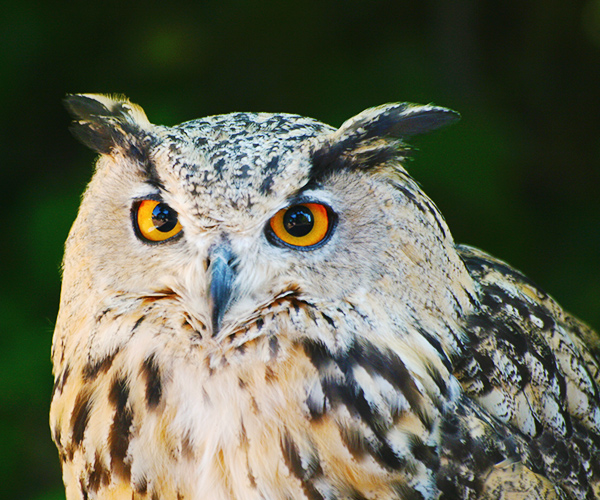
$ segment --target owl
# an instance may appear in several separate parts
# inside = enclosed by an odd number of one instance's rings
[[[455,121],[459,114],[434,105],[390,104],[368,109],[335,128],[312,119],[289,114],[235,113],[194,120],[172,127],[151,124],[140,107],[121,97],[69,95],[65,104],[74,118],[73,133],[100,156],[66,244],[61,297],[52,350],[55,381],[50,412],[51,433],[59,451],[67,500],[475,500],[600,499],[600,338],[518,271],[475,248],[456,244],[440,212],[404,168],[411,151],[404,140]]]

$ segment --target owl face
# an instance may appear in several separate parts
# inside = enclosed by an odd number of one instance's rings
[[[236,113],[191,121],[172,128],[149,124],[140,110],[125,102],[107,101],[94,96],[75,96],[68,102],[74,113],[83,117],[73,129],[85,143],[102,153],[67,246],[67,257],[86,262],[85,272],[99,304],[120,294],[132,300],[166,294],[177,296],[182,315],[190,318],[203,335],[220,338],[260,316],[264,309],[283,297],[292,295],[334,308],[338,302],[364,302],[364,296],[384,286],[395,286],[407,303],[415,303],[409,282],[431,280],[431,290],[444,290],[434,282],[446,279],[449,264],[438,257],[447,255],[446,247],[452,244],[443,219],[398,163],[406,151],[396,138],[434,128],[454,119],[456,114],[442,108],[393,105],[368,110],[337,130],[311,119],[286,114]],[[389,266],[390,257],[398,264],[394,269]],[[397,315],[409,315],[413,312],[398,310]],[[431,296],[432,302],[449,298]]]

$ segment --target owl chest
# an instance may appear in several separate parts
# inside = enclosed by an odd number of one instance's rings
[[[381,374],[370,374],[358,364],[345,374],[339,363],[322,359],[304,345],[290,345],[268,359],[250,353],[211,368],[204,364],[192,367],[183,365],[174,370],[164,388],[164,398],[155,415],[139,428],[139,438],[131,445],[130,457],[145,456],[146,476],[154,477],[154,489],[167,497],[168,492],[176,491],[184,498],[245,499],[330,498],[397,498],[399,488],[411,489],[413,484],[426,485],[420,490],[425,499],[434,496],[432,465],[416,458],[414,443],[419,443],[419,451],[435,449],[436,427],[426,427],[409,408],[416,402],[393,387]]]
[[[240,500],[307,498],[398,498],[398,491],[417,489],[424,498],[434,498],[433,471],[436,466],[435,449],[438,437],[436,405],[398,353],[360,339],[348,344],[346,350],[337,350],[322,341],[284,334],[287,330],[280,328],[234,348],[208,350],[206,339],[193,346],[174,341],[172,336],[136,337],[107,360],[83,368],[81,379],[74,372],[56,392],[53,413],[57,429],[55,439],[63,449],[63,472],[73,487],[87,493],[89,498],[104,498],[101,492],[129,488],[141,498]],[[151,343],[168,339],[159,346]]]
[[[194,365],[181,364],[175,367],[163,386],[163,402],[140,424],[138,439],[131,443],[131,457],[144,456],[145,467],[156,480],[155,490],[161,492],[176,491],[185,498],[243,499],[282,498],[298,497],[299,480],[290,470],[288,442],[298,440],[306,441],[309,430],[309,412],[305,402],[307,380],[311,379],[310,364],[300,362],[292,351],[280,359],[260,359],[256,354],[245,353],[211,366],[210,360]],[[299,460],[301,451],[295,450]]]

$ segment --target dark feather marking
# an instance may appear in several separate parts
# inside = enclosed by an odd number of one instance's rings
[[[112,310],[111,308],[107,308],[102,311],[95,317],[95,321],[98,323],[99,322]]]
[[[447,231],[443,223],[443,217],[441,213],[433,201],[426,197],[424,197],[423,202],[428,208],[428,213],[432,215],[441,234],[444,239],[448,237]]]
[[[329,352],[324,344],[306,340],[303,345],[306,353],[319,372],[329,362],[336,362],[346,376],[346,386],[356,382],[351,372],[355,365],[359,365],[366,369],[370,374],[378,374],[388,381],[391,385],[400,390],[415,411],[421,407],[421,395],[413,379],[400,358],[390,350],[382,351],[370,344],[360,344],[355,342],[345,353],[335,355]]]
[[[440,427],[441,435],[439,453],[441,458],[439,471],[437,475],[437,486],[443,493],[442,498],[452,499],[457,498],[480,498],[484,480],[492,467],[506,459],[516,463],[526,457],[521,456],[522,446],[527,446],[520,434],[491,416],[466,394],[461,394],[460,398],[453,410],[447,412]],[[535,472],[540,472],[531,463],[536,460],[533,456],[534,449],[530,447],[527,451],[527,464]],[[475,416],[483,427],[483,432],[469,424]],[[538,457],[540,464],[542,459]]]
[[[369,150],[369,154],[361,154],[354,151],[361,144],[357,144],[355,136],[334,144],[327,144],[320,147],[311,153],[311,158],[312,164],[310,172],[310,179],[307,186],[318,184],[334,172],[342,170],[349,170],[362,169],[367,170],[386,162],[399,155],[398,142],[394,141],[383,142],[379,147]]]
[[[103,464],[99,453],[96,452],[93,466],[88,471],[88,488],[91,492],[96,493],[101,486],[105,486],[109,484],[110,480],[110,472]]]
[[[145,296],[141,297],[141,304],[148,307],[146,308],[146,312],[151,310],[155,302],[167,299],[171,299],[178,296],[176,292],[169,288],[164,288],[166,289],[156,290],[154,295]],[[184,317],[189,319],[189,316],[185,315]]]
[[[57,376],[54,382],[52,393],[52,400],[56,392],[62,392],[62,391],[67,380],[71,370],[70,365],[67,364],[61,374]]]
[[[357,363],[364,367],[370,373],[376,373],[380,375],[396,388],[400,390],[407,400],[414,411],[418,411],[421,406],[421,394],[414,381],[404,364],[398,355],[391,350],[381,351],[371,344],[360,345],[354,344],[350,352],[350,356],[355,359]]]
[[[427,198],[423,196],[417,196],[417,193],[413,191],[406,185],[391,179],[390,184],[394,186],[397,190],[401,191],[412,204],[416,208],[425,215],[429,214],[432,215],[440,232],[445,239],[448,236],[445,228],[440,219],[440,213],[436,206]]]
[[[340,427],[340,436],[345,446],[355,459],[359,460],[365,455],[369,447],[367,441],[362,433],[359,429],[348,427]]]
[[[194,455],[194,448],[192,444],[192,440],[188,430],[184,435],[181,442],[182,450],[182,455],[189,460],[193,459]]]
[[[325,314],[326,313],[321,313],[322,316],[327,322],[331,327],[335,328],[335,324],[332,318]]]
[[[69,95],[63,101],[65,106],[71,115],[77,120],[72,124],[71,129],[74,135],[84,144],[99,153],[106,153],[110,152],[114,143],[112,129],[109,125],[110,121],[110,116],[114,114],[102,103],[93,98],[80,95]]]
[[[447,396],[448,392],[448,387],[446,383],[446,380],[435,366],[428,362],[425,367],[426,371],[431,377],[443,396]]]
[[[427,445],[416,435],[412,435],[410,438],[410,449],[416,459],[420,461],[429,469],[435,471],[439,468],[440,460],[437,452],[435,448]]]
[[[85,484],[84,483],[84,479],[82,476],[79,480],[80,490],[82,494],[82,499],[84,500],[88,500],[89,498],[88,494],[88,490]]]
[[[363,367],[371,374],[376,373],[382,376],[403,393],[417,414],[422,417],[420,409],[420,394],[402,361],[390,352],[386,353],[381,352],[371,345],[363,346],[356,343],[345,353],[341,355],[332,355],[322,343],[304,341],[304,348],[309,358],[320,373],[331,362],[336,363],[344,374],[344,378],[342,382],[326,377],[321,377],[321,383],[324,393],[334,408],[341,403],[346,406],[348,410],[361,418],[371,429],[379,441],[369,447],[371,454],[383,465],[392,469],[400,469],[405,463],[393,450],[389,444],[385,435],[389,427],[386,418],[377,412],[377,408],[371,407],[365,397],[363,390],[354,377],[353,369],[357,364]],[[349,435],[348,439],[358,437]],[[423,422],[429,426],[431,422]],[[354,443],[349,442],[349,448]]]
[[[348,495],[349,499],[352,500],[368,500],[361,492],[354,488],[352,488]]]
[[[100,373],[106,373],[110,368],[116,356],[119,352],[119,349],[117,349],[109,354],[103,357],[90,361],[84,366],[82,374],[85,381],[91,381],[95,379]]]
[[[508,304],[517,310],[523,319],[528,320],[530,315],[533,315],[540,319],[543,323],[542,330],[549,330],[555,328],[556,322],[544,307],[539,304],[532,302],[527,302],[520,298],[511,296],[502,289],[496,286],[488,286],[485,290],[490,292],[481,302],[493,310],[495,310],[489,300],[486,300],[487,296],[490,295],[499,298],[501,306]],[[494,312],[498,312],[497,308]]]
[[[250,396],[251,409],[254,415],[260,415],[261,413],[261,411],[259,407],[255,397],[254,396]]]
[[[147,493],[148,484],[147,479],[145,476],[141,476],[143,477],[137,479],[137,480],[134,484],[134,488],[136,492],[136,493],[141,494],[143,495]]]
[[[324,392],[333,405],[339,404],[343,404],[354,414],[360,416],[363,421],[371,428],[378,438],[385,441],[385,432],[388,427],[386,420],[371,407],[365,397],[363,389],[357,383],[353,376],[347,376],[345,382],[341,384],[336,381],[328,379],[323,380],[322,384]]]
[[[399,156],[405,156],[408,152],[401,142],[395,141],[390,141],[373,149],[369,149],[365,151],[358,152],[354,152],[357,164],[359,162],[361,168],[371,169],[379,165],[385,164],[391,160]]]
[[[439,353],[440,359],[448,371],[452,371],[452,363],[448,358],[439,340],[423,328],[419,328],[419,332],[422,337]]]
[[[289,471],[299,479],[304,493],[309,500],[324,500],[324,498],[312,483],[312,479],[323,472],[322,471],[316,455],[311,456],[312,459],[308,465],[309,469],[304,469],[302,465],[302,461],[297,447],[290,435],[286,431],[282,437],[280,444],[284,460]]]
[[[142,315],[135,323],[133,327],[132,328],[131,333],[133,333],[145,319],[147,317],[144,315]]]
[[[456,363],[455,370],[460,372],[469,364],[471,359],[475,360],[477,364],[476,369],[466,372],[469,377],[478,376],[485,384],[485,379],[490,378],[496,370],[496,366],[487,351],[490,347],[485,347],[485,343],[490,336],[494,341],[495,346],[501,335],[497,333],[497,324],[488,316],[484,315],[470,316],[467,321],[467,329],[471,342],[470,348],[471,358],[464,358]],[[501,323],[500,328],[506,328]],[[505,340],[509,335],[503,335]],[[484,347],[480,347],[483,343]],[[483,379],[480,375],[484,375]]]
[[[160,402],[162,395],[162,381],[158,362],[154,353],[145,359],[141,367],[141,374],[145,380],[146,388],[146,403],[149,409],[155,409]]]
[[[247,465],[247,475],[250,485],[253,489],[256,489],[257,487],[256,478],[255,478],[249,465],[248,463]]]
[[[276,360],[279,350],[279,341],[277,337],[273,335],[269,339],[269,348],[270,358],[272,361]]]
[[[71,420],[70,422],[72,430],[72,442],[76,447],[82,442],[89,419],[90,413],[92,406],[90,399],[90,393],[84,389],[78,393],[71,416]]]
[[[392,488],[397,492],[399,498],[403,500],[424,500],[424,498],[420,492],[412,488],[404,483],[396,482],[391,484]]]
[[[302,467],[302,462],[296,445],[289,434],[287,432],[282,436],[281,443],[281,449],[283,453],[284,460],[289,470],[300,479],[304,478],[305,473]]]
[[[334,361],[333,355],[329,352],[323,343],[309,340],[305,340],[302,345],[305,352],[308,357],[319,373],[320,373],[327,363]]]
[[[56,423],[56,424],[52,429],[51,434],[52,432],[52,438],[53,440],[59,448],[62,446],[61,439],[62,435],[60,425],[60,421]]]
[[[247,451],[249,442],[248,436],[245,427],[243,418],[240,418],[240,430],[238,434],[240,440],[241,448]]]
[[[319,398],[312,397],[308,393],[305,402],[309,411],[309,415],[312,422],[317,422],[325,415],[327,407],[327,397]]]
[[[272,192],[272,187],[274,183],[274,173],[266,173],[263,181],[259,187],[259,192],[264,195],[270,195]],[[276,157],[271,159],[266,166],[266,170],[274,163],[276,164],[279,159],[280,158]]]
[[[276,375],[271,366],[266,366],[265,369],[265,381],[270,384],[277,382],[278,379]]]
[[[247,478],[252,489],[256,489],[257,485],[255,476],[253,475],[252,468],[250,464],[249,451],[249,441],[246,429],[242,417],[240,420],[240,438],[241,448],[245,455]]]
[[[360,460],[364,455],[368,453],[374,457],[381,465],[389,469],[397,470],[404,466],[407,462],[396,455],[385,438],[382,434],[374,431],[378,439],[378,443],[372,443],[368,441],[359,429],[340,428],[340,435],[345,446],[355,459]]]
[[[377,446],[369,444],[370,452],[381,465],[393,470],[398,470],[402,468],[406,465],[406,461],[394,452],[387,441],[378,436],[380,440]]]
[[[133,415],[131,410],[128,406],[129,390],[126,380],[120,377],[114,380],[109,395],[109,401],[115,408],[115,412],[108,438],[108,445],[111,458],[111,466],[113,471],[121,478],[128,481],[130,477],[130,464],[124,462],[131,437],[131,427],[133,419]]]
[[[296,314],[300,314],[299,313],[301,309],[301,304],[304,303],[304,302],[294,297],[291,297],[289,301],[290,305],[293,307]]]

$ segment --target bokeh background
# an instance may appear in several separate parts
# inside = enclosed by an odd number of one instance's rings
[[[76,213],[80,194],[91,174],[94,155],[71,138],[61,99],[67,92],[123,92],[143,106],[152,121],[168,125],[205,115],[241,110],[293,112],[314,117],[336,125],[367,107],[398,100],[445,105],[463,113],[460,124],[413,141],[419,150],[409,168],[445,215],[457,241],[480,246],[526,272],[571,311],[599,329],[600,325],[600,0],[393,0],[258,0],[215,0],[191,2],[46,2],[24,0],[3,4],[0,13],[0,150],[2,222],[0,258],[4,286],[0,290],[0,499],[58,500],[64,498],[57,455],[49,435],[47,417],[52,380],[49,353],[60,288],[59,268],[63,242]]]

